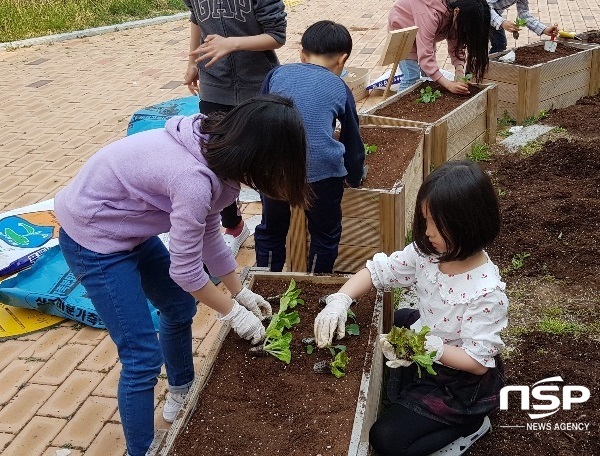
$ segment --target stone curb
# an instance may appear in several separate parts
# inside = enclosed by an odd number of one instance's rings
[[[189,13],[185,12],[167,16],[161,16],[154,18],[135,21],[131,21],[113,25],[99,27],[59,34],[45,36],[10,42],[0,43],[0,50],[6,50],[24,47],[27,47],[63,41],[73,39],[93,36],[118,31],[147,26],[160,24],[189,18]]]

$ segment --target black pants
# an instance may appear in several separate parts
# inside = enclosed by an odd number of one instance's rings
[[[369,439],[372,446],[378,456],[407,456],[428,455],[440,449],[460,437],[472,434],[481,426],[483,420],[468,424],[451,426],[424,416],[400,404],[391,404],[380,416],[370,429]],[[408,327],[419,318],[419,311],[410,309],[400,309],[394,313],[394,325],[398,327]],[[401,375],[410,373],[409,369],[399,368],[394,370],[389,381],[395,382],[393,386],[388,384],[388,396],[392,395],[394,391],[400,388],[402,383],[410,383],[412,375]]]
[[[308,264],[308,272],[323,273],[329,273],[333,271],[333,267],[338,254],[338,248],[342,232],[341,217],[341,202],[344,189],[344,177],[321,180],[310,184],[313,195],[313,202],[310,208],[305,211],[308,221],[308,230],[311,238],[310,242]],[[262,219],[255,232],[255,246],[257,266],[262,267],[269,267],[271,271],[282,271],[286,258],[286,238],[290,224],[290,207],[287,202],[272,199],[261,195],[262,205]]]
[[[236,201],[229,206],[223,209],[221,212],[222,225],[226,228],[234,228],[239,225],[242,220],[241,216],[238,212],[238,205]],[[200,100],[199,105],[200,112],[207,115],[216,111],[229,112],[236,106],[226,105],[204,101],[205,100]]]
[[[492,53],[500,52],[506,50],[507,46],[507,41],[506,34],[505,30],[501,28],[497,31],[494,27],[490,27],[490,39],[491,47],[489,52]]]

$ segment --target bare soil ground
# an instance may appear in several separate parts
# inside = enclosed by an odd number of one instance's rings
[[[506,354],[506,384],[531,386],[540,380],[560,376],[564,382],[547,383],[562,388],[567,385],[580,385],[590,389],[591,397],[587,402],[573,405],[571,411],[560,408],[548,418],[531,419],[527,413],[541,413],[540,410],[520,410],[519,394],[510,397],[508,410],[500,410],[492,416],[493,432],[475,445],[468,455],[506,455],[517,454],[570,456],[575,454],[600,455],[600,383],[595,373],[600,363],[600,154],[597,142],[591,140],[600,130],[598,111],[599,97],[585,98],[576,106],[550,112],[543,122],[566,127],[570,138],[560,138],[546,143],[530,157],[521,153],[495,154],[491,162],[485,165],[501,195],[500,199],[503,215],[503,231],[488,252],[502,270],[510,300],[509,327],[505,335],[509,350]],[[546,405],[552,411],[548,401],[541,401],[531,398],[530,405]]]

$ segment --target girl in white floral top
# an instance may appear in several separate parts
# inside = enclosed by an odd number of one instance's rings
[[[498,235],[500,228],[500,212],[497,197],[488,175],[475,163],[468,161],[454,161],[446,163],[428,176],[418,192],[413,227],[414,243],[390,255],[378,253],[336,293],[327,297],[327,305],[315,319],[315,336],[319,347],[330,345],[336,332],[338,338],[344,337],[347,312],[353,299],[365,294],[373,285],[379,289],[414,286],[418,299],[418,310],[402,309],[395,312],[394,325],[418,330],[422,325],[431,328],[424,348],[434,356],[436,376],[418,369],[409,361],[397,359],[393,349],[383,334],[380,338],[380,345],[391,369],[387,387],[391,406],[385,410],[370,430],[370,442],[379,456],[398,455],[460,455],[491,427],[487,415],[498,406],[499,392],[504,383],[503,366],[499,354],[505,349],[499,333],[507,324],[508,301],[498,269],[484,250]]]

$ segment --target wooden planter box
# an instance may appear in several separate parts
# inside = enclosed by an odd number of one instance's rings
[[[590,71],[589,95],[594,96],[600,92],[600,44],[583,42],[579,40],[558,38],[558,41],[571,45],[575,45],[575,47],[584,46],[592,48],[592,59]],[[585,39],[589,33],[583,33],[579,34]]]
[[[356,408],[347,456],[369,456],[372,452],[369,447],[368,436],[369,430],[378,415],[382,385],[383,357],[378,342],[378,334],[390,330],[393,320],[392,296],[390,292],[377,294],[371,322],[360,326],[368,333],[368,349],[365,354],[352,353],[354,363],[362,359],[362,377],[358,394],[356,398]],[[223,325],[211,350],[208,354],[200,372],[196,372],[196,377],[175,421],[168,432],[164,431],[156,436],[152,447],[149,452],[149,456],[168,456],[174,448],[174,442],[186,427],[196,409],[201,393],[208,381],[215,361],[225,338],[229,331],[229,325]],[[266,271],[262,268],[253,268],[242,273],[247,275],[243,281],[245,285],[252,288],[257,281],[279,279],[287,281],[294,279],[298,281],[341,286],[347,280],[348,276],[333,275],[329,276],[324,275],[314,276],[307,274],[291,273],[275,273]],[[218,418],[227,420],[225,416]],[[336,381],[332,375],[332,382]],[[265,440],[270,437],[265,435]]]
[[[570,46],[580,48],[581,52],[529,67],[496,61],[509,50],[490,55],[490,65],[485,77],[485,82],[498,84],[498,112],[501,116],[505,111],[521,125],[526,118],[537,115],[543,110],[566,107],[574,104],[580,98],[596,92],[599,87],[599,62],[592,63],[595,48],[589,45],[574,43],[569,43]],[[540,42],[536,42],[527,46],[539,46]],[[592,76],[593,66],[596,70]]]
[[[495,84],[476,85],[483,90],[452,111],[433,123],[427,123],[413,120],[409,118],[396,118],[377,116],[376,111],[394,102],[427,82],[419,81],[414,85],[374,106],[363,114],[359,114],[359,122],[382,125],[397,125],[430,128],[429,134],[424,138],[426,142],[423,167],[425,177],[434,168],[439,166],[447,160],[465,158],[473,144],[484,142],[491,144],[495,143],[496,139],[497,109],[497,88]]]
[[[406,233],[411,227],[417,193],[423,178],[423,160],[426,143],[425,139],[430,133],[428,124],[420,127],[385,126],[385,128],[401,128],[422,131],[423,135],[404,174],[398,177],[397,183],[391,189],[353,188],[346,188],[342,201],[342,233],[337,260],[334,265],[334,272],[352,273],[364,268],[366,260],[372,258],[375,253],[382,252],[389,254],[404,247]],[[303,210],[293,207],[287,242],[287,271],[307,272],[309,237],[306,217]],[[361,125],[361,128],[383,127],[379,125]]]

